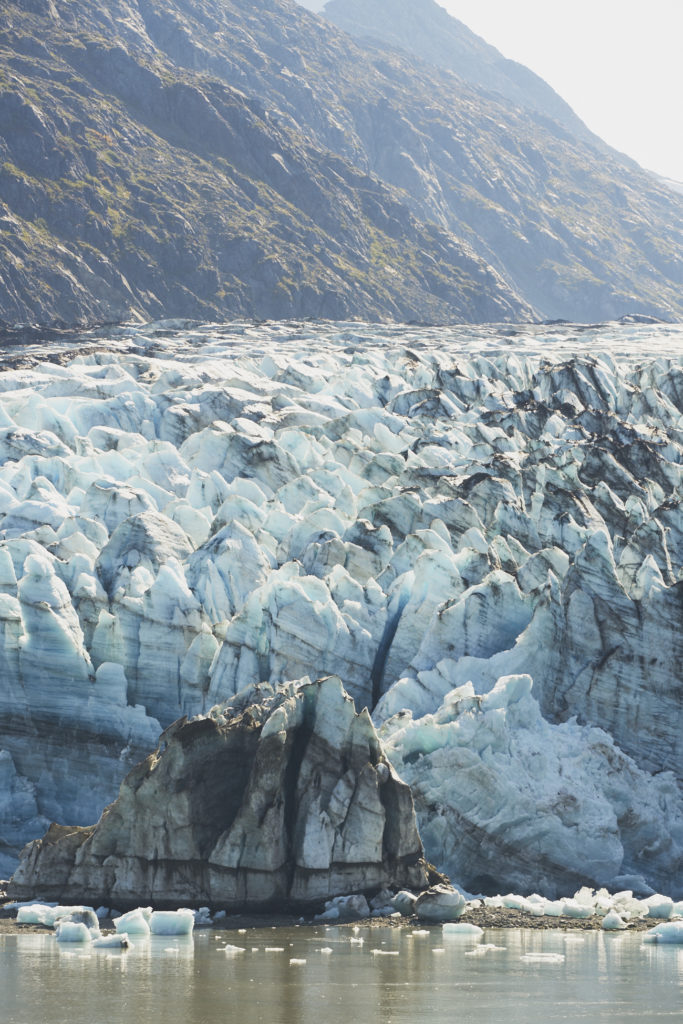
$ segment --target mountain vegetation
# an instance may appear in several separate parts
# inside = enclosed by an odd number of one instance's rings
[[[474,322],[555,318],[594,320],[636,313],[673,320],[683,313],[683,198],[592,137],[559,100],[557,115],[472,81],[387,43],[356,41],[339,28],[288,0],[50,0],[0,0],[0,326],[33,323],[53,326],[163,317],[215,319],[296,317],[443,322]],[[410,7],[430,14],[432,0],[416,0]]]

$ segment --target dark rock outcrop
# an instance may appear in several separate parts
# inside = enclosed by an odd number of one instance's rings
[[[113,902],[120,906],[150,902],[157,906],[208,903],[234,909],[310,905],[350,891],[372,891],[389,885],[425,888],[427,878],[409,788],[399,780],[384,757],[367,711],[358,714],[336,676],[310,683],[290,684],[275,693],[269,686],[258,687],[200,719],[178,721],[163,733],[158,749],[126,776],[117,800],[105,810],[97,826],[73,828],[52,824],[45,837],[28,845],[10,885],[10,895]]]

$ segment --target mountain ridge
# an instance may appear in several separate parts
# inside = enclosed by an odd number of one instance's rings
[[[61,324],[167,316],[219,320],[239,316],[459,322],[547,319],[602,320],[633,312],[668,319],[683,316],[683,201],[669,189],[543,115],[523,110],[398,52],[359,46],[347,34],[288,0],[250,4],[221,0],[114,0],[104,11],[89,0],[32,0],[29,7],[5,0],[6,24],[0,35],[4,69],[0,81],[0,245],[2,252],[0,319],[6,327],[19,322]]]
[[[600,146],[605,144],[591,132],[562,97],[537,74],[519,62],[507,58],[434,0],[351,0],[328,0],[319,13],[358,40],[371,39],[396,47],[441,69],[454,72],[470,84],[501,95],[505,100],[527,107],[552,118],[580,138]]]

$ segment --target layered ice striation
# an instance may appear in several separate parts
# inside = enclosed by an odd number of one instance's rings
[[[502,677],[488,694],[477,695],[471,682],[450,692],[436,712],[414,720],[408,711],[395,715],[384,727],[385,750],[404,780],[410,783],[420,813],[421,830],[426,849],[439,865],[471,891],[528,890],[532,862],[536,889],[555,896],[586,877],[618,890],[626,871],[665,891],[677,884],[671,869],[680,865],[683,842],[683,801],[673,773],[648,774],[618,748],[605,730],[578,725],[575,720],[553,725],[542,717],[528,674]]]
[[[262,681],[275,686],[306,676],[338,675],[358,707],[369,706],[395,766],[412,785],[427,856],[471,889],[559,890],[576,881],[683,892],[683,680],[683,516],[683,330],[679,327],[382,328],[354,324],[213,326],[160,324],[102,334],[67,362],[5,370],[0,379],[0,872],[8,873],[23,842],[42,833],[49,819],[85,826],[96,820],[129,768],[155,747],[160,732],[181,715],[194,716]]]

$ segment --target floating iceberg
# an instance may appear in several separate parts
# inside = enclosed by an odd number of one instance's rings
[[[453,936],[451,935],[466,936],[473,938],[480,938],[483,934],[483,929],[474,924],[465,922],[457,922],[453,923],[444,923],[442,926],[442,931],[444,935]]]
[[[191,935],[195,922],[194,915],[191,910],[181,909],[177,911],[156,911],[152,913],[149,925],[151,933],[155,935]]]
[[[148,936],[151,932],[150,924],[151,912],[151,908],[139,908],[124,914],[114,920],[115,931],[120,934],[142,936]]]
[[[120,934],[112,934],[93,939],[92,946],[95,949],[129,949],[133,948],[133,944],[129,939],[126,933]]]
[[[58,923],[55,930],[56,940],[61,943],[77,943],[90,942],[92,938],[91,931],[84,923],[66,921]]]
[[[644,941],[652,943],[683,944],[683,921],[678,921],[674,922],[667,922],[656,926],[644,935]]]

